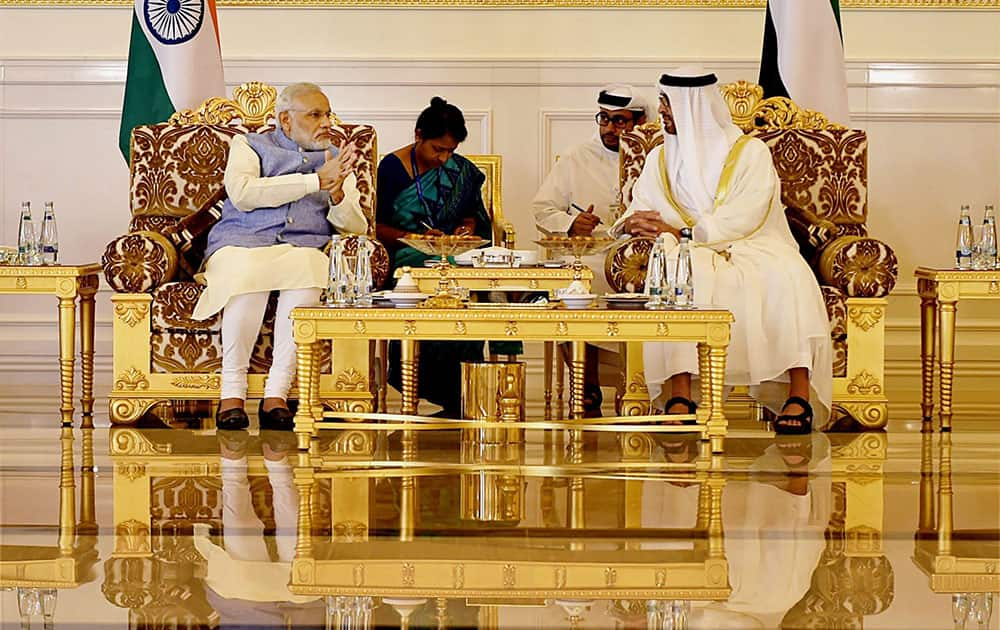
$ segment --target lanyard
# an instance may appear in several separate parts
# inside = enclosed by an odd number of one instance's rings
[[[411,149],[410,155],[411,167],[415,182],[418,199],[419,200],[427,215],[430,226],[436,229],[434,218],[432,215],[430,208],[424,196],[422,188],[421,179],[417,164],[415,150],[415,144]]]

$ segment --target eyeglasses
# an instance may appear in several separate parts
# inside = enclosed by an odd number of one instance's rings
[[[627,127],[629,124],[634,123],[634,118],[621,115],[610,116],[604,112],[599,112],[595,117],[595,121],[601,126],[605,126],[611,123],[617,128],[621,129]]]

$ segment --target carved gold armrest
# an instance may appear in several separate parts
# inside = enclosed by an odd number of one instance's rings
[[[886,297],[894,286],[898,276],[898,261],[891,247],[878,239],[864,236],[844,235],[832,240],[822,251],[819,261],[819,271],[822,281],[841,290],[847,297]]]
[[[160,286],[174,279],[178,266],[178,253],[175,246],[167,236],[151,230],[141,230],[118,237],[108,244],[102,257],[102,265],[107,282],[118,293],[148,293]]]

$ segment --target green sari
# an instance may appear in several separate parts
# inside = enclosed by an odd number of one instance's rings
[[[444,166],[426,172],[399,193],[393,203],[391,225],[409,232],[424,233],[428,225],[451,235],[466,218],[473,217],[476,221],[475,234],[490,241],[492,235],[491,222],[481,198],[481,187],[486,177],[474,164],[462,156],[453,154]],[[403,247],[394,252],[391,271],[403,266],[420,267],[431,257],[410,247]]]
[[[408,232],[422,233],[431,227],[450,235],[468,218],[475,218],[475,234],[489,241],[492,236],[492,225],[481,196],[481,190],[485,177],[473,163],[459,155],[453,155],[444,165],[419,175],[418,179],[411,181],[401,163],[396,171],[379,169],[379,196],[398,191],[386,216],[379,217],[379,221]],[[420,344],[420,368],[418,374],[418,388],[419,396],[444,407],[444,414],[460,418],[461,376],[461,363],[483,361],[483,341],[427,341]],[[407,266],[420,267],[431,257],[406,245],[391,253],[390,283],[396,269]],[[398,341],[389,344],[389,384],[398,389],[402,386],[399,370],[400,348]],[[491,351],[500,354],[521,353],[521,343],[491,343]],[[390,200],[380,199],[380,208]]]

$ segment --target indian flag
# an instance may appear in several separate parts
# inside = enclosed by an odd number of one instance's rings
[[[849,125],[850,119],[848,105],[846,71],[840,19],[839,0],[768,0],[759,83],[764,89],[765,97],[780,96],[790,97],[799,106],[823,113],[832,122]]]
[[[119,139],[121,151],[128,161],[130,134],[135,126],[166,121],[175,111],[197,107],[208,97],[225,95],[215,0],[135,0],[133,13],[127,75]]]

